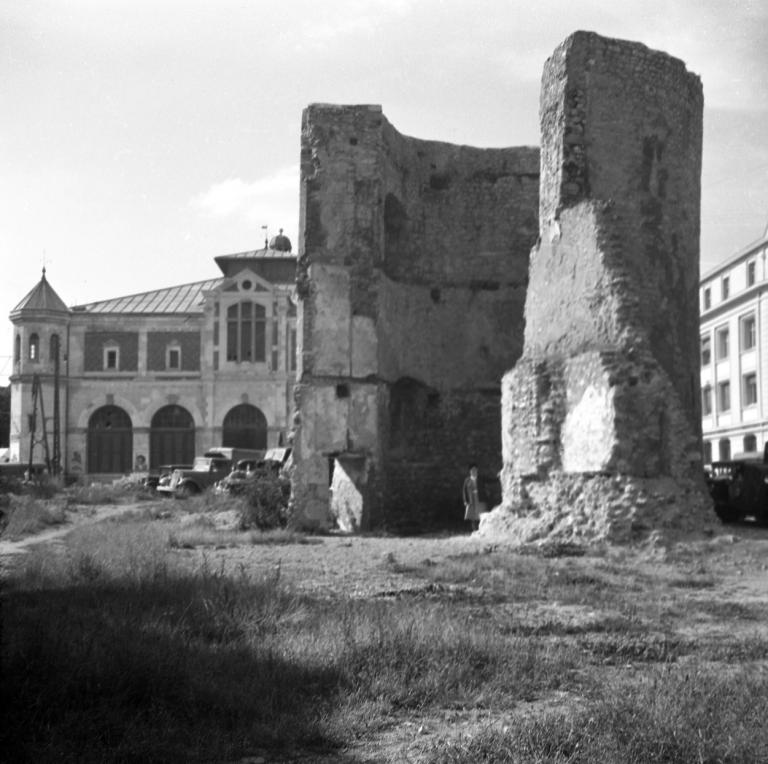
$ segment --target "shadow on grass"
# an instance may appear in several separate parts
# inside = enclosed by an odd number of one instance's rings
[[[273,635],[280,616],[292,606],[288,598],[268,583],[246,585],[221,578],[200,576],[128,583],[110,581],[25,590],[10,586],[3,596],[2,704],[5,709],[0,737],[0,747],[5,761],[223,761],[260,750],[276,750],[297,746],[305,750],[332,751],[338,743],[323,731],[322,719],[340,679],[332,666],[309,666],[284,658]]]

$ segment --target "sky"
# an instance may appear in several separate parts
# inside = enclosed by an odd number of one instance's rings
[[[702,78],[705,96],[702,189],[701,266],[703,273],[764,234],[768,221],[768,4],[762,0],[650,0],[629,5],[611,0],[323,0],[0,0],[0,313],[5,317],[37,282],[45,265],[48,280],[68,306],[218,276],[214,256],[258,248],[282,227],[297,248],[301,111],[311,102],[381,104],[388,120],[404,135],[483,147],[537,145],[540,76],[546,57],[572,32],[581,29],[639,42],[677,57]],[[12,326],[0,334],[0,384],[6,384],[11,370]]]

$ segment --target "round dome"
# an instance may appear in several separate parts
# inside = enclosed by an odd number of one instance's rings
[[[282,233],[283,229],[280,229],[279,234],[271,239],[269,242],[269,248],[274,250],[287,252],[291,252],[292,246],[290,239]]]

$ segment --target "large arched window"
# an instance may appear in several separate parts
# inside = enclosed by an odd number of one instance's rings
[[[226,415],[223,422],[222,435],[222,445],[226,447],[234,447],[256,449],[266,449],[267,443],[267,423],[266,418],[262,412],[254,406],[249,404],[241,404],[232,408]]]
[[[718,444],[718,453],[720,461],[726,461],[730,460],[731,455],[730,440],[728,439],[721,439]]]
[[[129,415],[123,409],[113,405],[107,405],[96,410],[89,419],[88,430],[87,451],[88,455],[87,468],[89,473],[129,473],[132,468],[132,423]]]
[[[266,311],[263,305],[248,300],[244,300],[230,306],[227,310],[227,361],[244,362],[264,362],[266,358]]]
[[[155,468],[161,465],[176,464],[192,464],[195,454],[195,427],[192,415],[183,407],[176,405],[168,405],[158,410],[152,418],[150,433],[150,468]]]
[[[35,362],[39,361],[39,335],[36,333],[32,333],[29,338],[28,355],[29,360]]]
[[[749,434],[744,436],[743,441],[743,451],[749,453],[757,451],[757,442],[755,434]]]

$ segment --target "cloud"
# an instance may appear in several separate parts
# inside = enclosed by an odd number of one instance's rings
[[[194,197],[190,202],[193,208],[197,209],[214,218],[233,218],[258,226],[268,225],[271,233],[281,227],[290,235],[297,230],[299,198],[299,165],[292,165],[280,169],[268,176],[252,181],[246,181],[240,178],[231,178],[215,183],[207,190]]]

